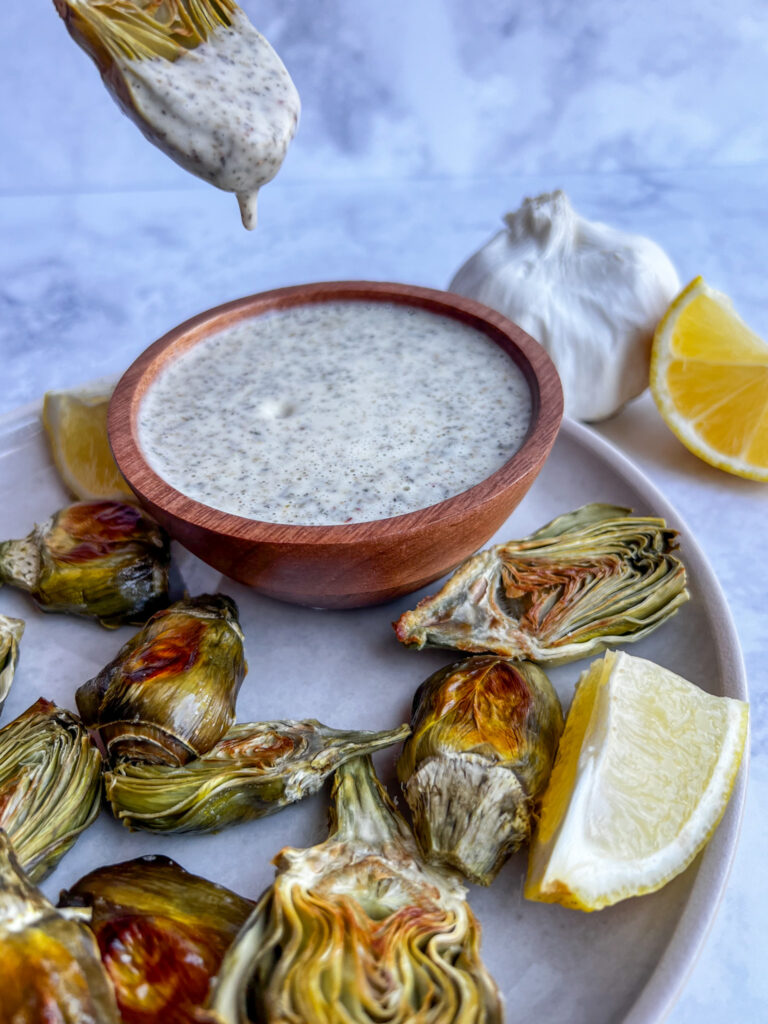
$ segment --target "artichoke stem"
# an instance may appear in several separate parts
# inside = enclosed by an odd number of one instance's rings
[[[0,583],[7,583],[25,590],[30,591],[36,587],[40,576],[40,551],[31,536],[20,540],[10,540],[0,543]]]
[[[407,834],[407,827],[396,811],[375,773],[370,755],[354,757],[340,766],[336,771],[332,795],[330,816],[331,822],[329,840],[345,842],[355,840],[382,846],[399,839]]]
[[[477,884],[489,886],[508,857],[529,839],[531,824],[530,802],[515,775],[506,768],[490,764],[487,759],[470,754],[443,752],[440,757],[426,758],[403,787],[413,814],[417,839],[426,859],[454,868]]]

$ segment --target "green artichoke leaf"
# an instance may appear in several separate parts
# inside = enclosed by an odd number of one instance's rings
[[[54,1021],[58,1024],[121,1024],[112,988],[102,965],[94,938],[87,926],[58,912],[31,882],[20,866],[9,838],[0,830],[0,1024],[40,1024],[44,1021]]]
[[[546,787],[563,727],[563,714],[557,694],[542,669],[529,662],[515,662],[493,655],[479,655],[444,667],[431,675],[414,694],[411,737],[406,741],[398,763],[398,775],[413,816],[416,837],[426,859],[456,869],[476,883],[488,886],[510,855],[530,840],[535,801]]]
[[[96,937],[103,965],[112,983],[123,1024],[189,1024],[200,1017],[208,997],[211,981],[218,971],[223,956],[254,907],[253,902],[199,876],[189,873],[167,857],[147,856],[95,870],[60,895],[60,908],[90,907],[90,929]]]
[[[209,1004],[214,1019],[226,1024],[343,1020],[347,1024],[423,1022],[427,1024],[494,1024],[503,1020],[500,996],[480,957],[480,928],[467,903],[465,890],[455,875],[423,861],[412,834],[379,783],[368,755],[351,759],[337,770],[333,792],[330,834],[325,842],[306,850],[286,848],[276,857],[277,874],[225,957]]]
[[[11,687],[19,654],[19,645],[25,626],[25,621],[0,614],[0,713]]]
[[[224,594],[215,594],[183,599],[156,613],[101,672],[76,690],[77,707],[87,727],[97,731],[111,759],[130,758],[161,764],[182,764],[209,751],[234,722],[236,698],[248,667],[244,655],[244,639],[235,602]]]
[[[210,832],[267,815],[318,791],[327,777],[346,760],[402,741],[410,732],[408,725],[380,732],[334,730],[315,720],[294,721],[289,720],[237,724],[208,752],[182,766],[120,761],[105,773],[105,791],[115,817],[131,828],[159,832]]]
[[[97,619],[104,627],[113,628],[125,623],[143,623],[154,611],[168,604],[168,583],[170,559],[170,542],[166,533],[137,506],[117,501],[78,502],[58,511],[46,522],[34,528],[25,539],[0,542],[0,581],[28,591],[42,611],[68,613]]]
[[[559,517],[525,539],[493,546],[467,559],[436,595],[427,597],[393,624],[399,640],[406,645],[446,647],[474,653],[488,653],[554,665],[593,655],[607,647],[644,638],[674,614],[688,598],[685,567],[674,554],[677,534],[661,518],[631,515],[627,509],[610,505],[593,504]]]
[[[77,838],[95,819],[99,812],[101,795],[101,756],[79,719],[69,712],[40,697],[35,704],[0,730],[0,827],[12,841],[18,861],[34,883],[38,882],[50,873]]]

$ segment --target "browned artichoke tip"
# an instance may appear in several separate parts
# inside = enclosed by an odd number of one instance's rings
[[[422,851],[430,861],[452,867],[477,884],[489,885],[509,856],[530,839],[534,801],[547,784],[564,722],[559,699],[544,672],[532,663],[515,662],[496,656],[477,656],[448,666],[431,675],[418,689],[413,701],[412,734],[405,744],[398,765],[398,775],[413,815],[415,832]]]
[[[117,501],[78,502],[58,511],[45,523],[34,528],[26,538],[0,543],[0,581],[28,591],[43,611],[68,613],[96,619],[110,629],[126,623],[142,623],[155,611],[168,603],[168,580],[170,560],[170,541],[162,528],[134,505]]]
[[[186,598],[155,614],[98,675],[81,686],[76,693],[77,706],[86,725],[97,731],[111,759],[134,759],[151,763],[181,765],[209,751],[234,722],[236,697],[247,669],[244,653],[244,641],[235,602],[224,594]]]
[[[40,1024],[44,1021],[54,1021],[58,1024],[119,1024],[120,1020],[111,984],[103,968],[93,936],[84,924],[64,916],[34,887],[19,865],[8,837],[0,830],[0,1024]]]
[[[190,873],[166,857],[148,856],[95,870],[60,895],[59,907],[91,907],[90,928],[97,940],[105,969],[114,987],[123,1024],[168,1024],[197,1021],[207,1000],[210,986],[224,955],[255,904],[217,884]]]

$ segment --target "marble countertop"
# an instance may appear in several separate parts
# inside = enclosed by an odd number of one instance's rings
[[[765,299],[764,269],[768,260],[766,167],[636,174],[507,176],[487,179],[349,180],[313,185],[278,181],[264,189],[259,230],[249,235],[240,227],[234,198],[192,183],[184,190],[0,197],[0,350],[3,370],[0,415],[38,397],[45,389],[66,387],[122,370],[144,347],[175,324],[202,309],[247,293],[306,280],[356,278],[395,280],[443,288],[459,264],[500,226],[500,216],[527,196],[562,186],[581,213],[654,238],[668,250],[685,282],[700,272],[714,286],[730,294],[743,317],[763,336],[768,336],[768,303]],[[669,1019],[672,1024],[708,1024],[764,1020],[768,1001],[768,974],[764,967],[768,929],[768,899],[761,881],[768,834],[768,732],[766,728],[768,636],[764,623],[768,601],[768,487],[726,475],[697,460],[669,433],[647,394],[596,429],[638,464],[687,519],[715,569],[737,624],[751,689],[752,717],[751,772],[743,830],[726,896],[702,955]]]

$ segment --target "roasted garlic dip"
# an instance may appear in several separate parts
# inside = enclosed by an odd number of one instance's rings
[[[458,321],[411,306],[379,302],[345,301],[305,305],[249,319],[207,338],[170,363],[150,385],[139,410],[139,442],[153,470],[178,491],[216,509],[260,521],[301,525],[329,525],[383,519],[427,507],[464,491],[498,470],[523,443],[531,419],[531,395],[526,379],[511,358],[482,332]]]

